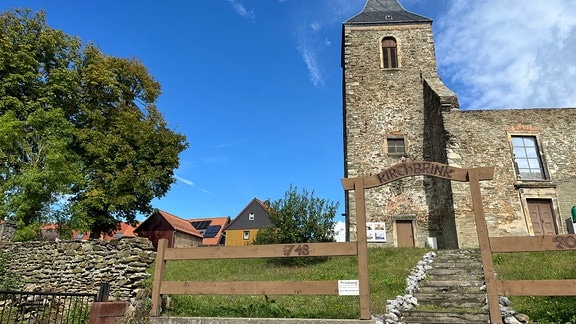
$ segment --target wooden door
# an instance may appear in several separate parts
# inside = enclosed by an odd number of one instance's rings
[[[398,247],[414,247],[414,238],[412,222],[411,220],[396,220],[396,230]]]
[[[555,223],[552,205],[552,201],[547,199],[528,199],[527,202],[528,208],[530,215],[533,231],[535,236],[548,235],[557,235],[557,228]]]

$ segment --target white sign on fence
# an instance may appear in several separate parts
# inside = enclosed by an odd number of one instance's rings
[[[343,296],[358,296],[359,294],[359,280],[338,280],[338,295]]]

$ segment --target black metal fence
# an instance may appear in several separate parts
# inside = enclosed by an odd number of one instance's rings
[[[54,324],[52,323],[65,324],[88,323],[90,315],[90,307],[93,302],[97,301],[97,294],[75,293],[37,292],[11,291],[0,291],[0,323],[5,324],[18,324],[23,323],[46,324]]]

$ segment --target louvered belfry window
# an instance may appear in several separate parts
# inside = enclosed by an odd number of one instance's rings
[[[382,52],[383,64],[383,68],[387,69],[392,68],[398,68],[397,51],[397,45],[396,40],[392,37],[385,37],[382,41]]]

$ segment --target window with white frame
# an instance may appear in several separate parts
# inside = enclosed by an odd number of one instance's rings
[[[249,213],[249,220],[251,221],[255,219],[255,214],[253,213]]]
[[[243,234],[243,240],[249,240],[250,238],[250,231],[244,231]]]
[[[536,136],[514,135],[511,138],[515,165],[518,179],[521,180],[546,180],[546,176]]]

